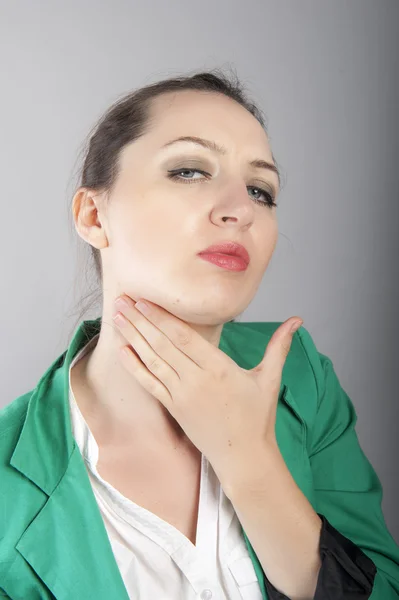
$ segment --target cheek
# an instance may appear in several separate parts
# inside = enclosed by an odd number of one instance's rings
[[[178,243],[179,235],[179,229],[175,227],[170,227],[170,223],[166,221],[165,217],[153,213],[149,215],[133,215],[125,218],[118,223],[118,227],[114,229],[114,241],[111,255],[114,268],[120,277],[126,277],[144,281],[150,271],[156,281],[164,273],[169,273],[172,265],[179,261],[179,255],[178,248],[182,245]]]
[[[258,230],[257,235],[254,237],[255,241],[255,247],[259,250],[258,255],[263,262],[267,265],[271,258],[276,247],[278,239],[278,230],[277,219],[268,221],[263,227]]]
[[[271,233],[270,238],[269,248],[271,253],[273,253],[276,247],[278,241],[278,237],[279,231],[278,233],[277,222],[275,226],[275,227]]]
[[[129,202],[121,203],[118,210],[112,214],[112,235],[114,248],[118,255],[130,255],[135,261],[146,255],[147,263],[151,264],[151,257],[156,258],[158,263],[174,254],[174,247],[177,251],[181,246],[181,241],[186,235],[186,230],[190,228],[190,216],[187,212],[187,207],[180,204],[177,198],[158,190],[152,190],[150,194],[137,194],[134,204]],[[188,240],[193,239],[190,231]]]
[[[114,244],[114,250],[116,255],[125,262],[132,261],[136,264],[145,261],[148,265],[151,261],[152,257],[160,257],[162,248],[164,245],[161,233],[157,229],[157,227],[148,228],[148,222],[142,224],[138,222],[133,223],[127,222],[122,224]]]

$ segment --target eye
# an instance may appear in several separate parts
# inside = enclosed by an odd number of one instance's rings
[[[172,180],[179,180],[182,182],[190,184],[198,180],[198,178],[195,179],[191,177],[187,178],[181,176],[182,173],[192,173],[196,172],[201,174],[209,178],[210,174],[202,170],[196,169],[184,168],[176,170],[168,170],[168,178]],[[246,186],[250,189],[254,190],[264,196],[264,200],[259,199],[259,197],[252,197],[255,202],[262,205],[267,206],[271,208],[278,206],[275,202],[275,198],[274,194],[267,190],[258,186]]]
[[[275,203],[275,196],[270,192],[265,189],[258,186],[248,186],[248,187],[261,193],[266,200],[259,200],[258,198],[254,198],[255,202],[265,205],[265,204],[271,208],[272,207],[276,207],[278,203]]]
[[[173,180],[174,179],[179,179],[181,173],[193,173],[195,172],[200,173],[204,175],[208,175],[210,174],[202,170],[196,169],[185,168],[181,168],[181,169],[170,171],[168,171],[168,177]],[[183,180],[189,182],[190,179],[192,180],[192,178],[186,179],[184,177]]]

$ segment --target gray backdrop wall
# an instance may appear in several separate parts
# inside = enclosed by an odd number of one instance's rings
[[[398,302],[397,268],[399,212],[398,208],[399,4],[396,0],[281,0],[277,1],[235,0],[170,1],[72,0],[68,2],[0,0],[0,53],[2,81],[0,98],[1,208],[1,389],[0,402],[3,406],[30,389],[55,358],[62,353],[76,318],[68,313],[85,289],[77,285],[77,252],[68,217],[77,156],[85,136],[107,105],[131,89],[186,70],[233,66],[267,116],[272,149],[283,172],[284,185],[278,211],[280,235],[276,250],[256,298],[241,316],[240,321],[282,321],[293,315],[301,315],[319,350],[331,357],[342,385],[353,401],[358,414],[357,430],[362,447],[378,473],[384,488],[383,508],[388,527],[399,543],[397,440],[398,417],[397,370],[398,325],[395,319]]]

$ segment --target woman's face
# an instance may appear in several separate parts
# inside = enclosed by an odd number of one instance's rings
[[[119,293],[126,293],[134,299],[145,298],[161,306],[181,319],[194,324],[215,325],[227,322],[244,311],[254,297],[275,248],[278,234],[276,208],[270,206],[268,193],[274,196],[279,192],[278,177],[274,171],[249,166],[250,160],[259,159],[274,163],[266,134],[256,119],[239,104],[221,94],[192,91],[164,94],[152,102],[150,129],[143,137],[125,147],[120,156],[120,171],[112,194],[100,213],[108,244],[101,250],[103,265],[104,305],[111,304]],[[230,271],[202,259],[196,254],[209,246],[223,241],[234,241],[244,245],[250,256],[249,266],[244,271]],[[215,142],[227,151],[223,155],[191,142],[182,141],[166,145],[180,136],[193,136]],[[169,171],[185,170],[172,180]],[[265,195],[259,188],[267,190]]]

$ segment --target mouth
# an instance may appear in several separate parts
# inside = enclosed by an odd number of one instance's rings
[[[228,241],[212,245],[198,253],[200,257],[217,266],[233,271],[242,271],[247,269],[250,261],[250,257],[248,252],[245,247],[238,243],[233,241]]]
[[[206,256],[212,255],[221,257],[222,256],[227,256],[239,259],[248,266],[250,261],[250,257],[248,252],[245,247],[238,243],[233,241],[229,241],[221,243],[212,245],[197,254],[201,256],[208,255]]]
[[[232,271],[242,271],[247,269],[248,263],[238,256],[212,252],[203,252],[199,253],[200,258],[201,258],[219,267]]]

